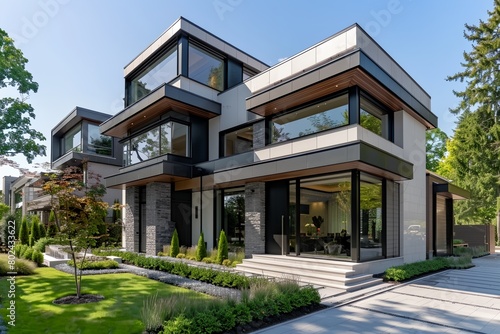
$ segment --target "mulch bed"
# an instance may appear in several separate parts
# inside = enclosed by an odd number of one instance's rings
[[[66,296],[55,300],[52,302],[55,304],[83,304],[97,302],[104,300],[104,296],[101,295],[85,294],[79,298],[75,295]]]

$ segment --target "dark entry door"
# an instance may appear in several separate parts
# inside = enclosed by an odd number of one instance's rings
[[[190,190],[185,191],[176,191],[172,193],[172,221],[175,222],[175,227],[177,230],[179,238],[179,244],[183,245],[188,247],[192,245],[192,230],[192,223],[191,219],[192,213],[191,209],[192,201],[192,194]]]
[[[289,252],[288,241],[288,237],[289,233],[288,229],[289,223],[288,213],[289,197],[289,181],[277,181],[266,183],[266,254],[286,254]]]

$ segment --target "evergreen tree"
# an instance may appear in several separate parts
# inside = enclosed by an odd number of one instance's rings
[[[207,252],[205,243],[204,238],[203,231],[200,235],[196,251],[196,260],[199,261],[200,261],[207,256]]]
[[[40,238],[44,238],[48,235],[47,234],[46,230],[45,225],[44,223],[40,223],[39,226],[39,232]]]
[[[26,218],[25,216],[22,220],[20,229],[19,234],[19,239],[20,243],[24,245],[28,245],[29,243],[29,234],[28,223]]]
[[[460,116],[453,137],[448,144],[449,154],[439,167],[439,171],[458,185],[465,188],[471,192],[471,199],[467,201],[459,201],[456,206],[456,218],[458,222],[490,223],[495,216],[497,198],[500,194],[500,89],[500,19],[500,0],[494,0],[494,10],[488,11],[489,17],[486,22],[480,20],[478,26],[465,24],[464,37],[472,43],[472,50],[464,53],[463,71],[447,78],[447,80],[465,82],[465,90],[453,92],[460,100],[459,106],[449,111]]]
[[[32,247],[36,241],[38,241],[40,238],[40,221],[38,217],[39,216],[33,216],[31,220],[31,229],[29,242],[30,247]]]
[[[175,228],[172,237],[170,249],[170,254],[168,254],[172,257],[176,257],[179,253],[179,242],[178,233],[176,229]]]
[[[217,263],[222,264],[222,262],[226,259],[228,259],[228,244],[226,236],[224,230],[221,230],[219,237],[219,240],[217,252]]]

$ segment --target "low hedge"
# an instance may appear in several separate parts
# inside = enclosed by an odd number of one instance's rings
[[[186,333],[217,333],[229,331],[236,327],[251,323],[253,321],[259,321],[267,317],[290,313],[294,310],[305,306],[316,305],[320,303],[320,296],[316,289],[309,287],[304,287],[294,291],[280,292],[261,298],[256,297],[251,299],[245,299],[238,303],[230,301],[225,303],[220,303],[204,310],[196,310],[196,312],[184,312],[164,322],[161,334]]]
[[[83,270],[92,270],[111,269],[115,269],[119,268],[119,264],[115,261],[111,260],[99,260],[97,261],[84,261],[83,264],[79,261],[77,261],[77,263],[78,269]],[[74,263],[73,260],[70,260],[66,263],[70,266],[74,267]]]
[[[418,276],[424,274],[444,269],[464,269],[472,266],[471,257],[439,257],[429,260],[406,264],[389,268],[383,273],[384,280],[389,281],[394,281],[398,282],[410,279]]]
[[[187,265],[186,263],[178,262],[169,262],[159,258],[146,257],[137,253],[116,251],[101,251],[97,251],[95,255],[104,256],[116,256],[121,257],[124,263],[130,264],[147,269],[158,270],[204,282],[210,283],[218,286],[242,289],[249,287],[249,278],[232,272],[215,270],[208,268],[203,268]]]

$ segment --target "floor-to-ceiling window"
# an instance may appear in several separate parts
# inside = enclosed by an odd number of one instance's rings
[[[382,216],[383,212],[382,203],[382,179],[365,173],[360,173],[360,216],[359,235],[360,257],[360,261],[364,261],[383,257],[382,256],[382,228],[383,220]]]
[[[382,258],[399,256],[399,187],[394,182],[366,173],[356,170],[334,174],[290,180],[289,185],[288,227],[289,253],[302,256],[330,258],[363,262]]]
[[[290,182],[290,239],[290,252],[299,253],[304,256],[325,256],[346,259],[350,259],[351,253],[351,172],[302,179]]]

